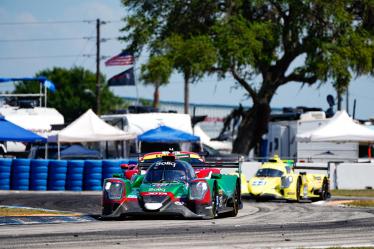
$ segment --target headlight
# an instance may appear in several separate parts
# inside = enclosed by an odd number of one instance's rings
[[[105,185],[105,190],[106,190],[108,194],[108,198],[111,199],[120,199],[122,198],[123,188],[123,184],[119,182],[106,182]]]
[[[190,198],[191,200],[195,200],[197,199],[199,200],[203,199],[208,189],[208,185],[206,182],[200,181],[199,182],[191,183],[190,188]]]
[[[288,188],[292,182],[293,181],[293,177],[291,176],[287,176],[289,177],[281,177],[281,187],[284,188]]]
[[[111,184],[111,182],[106,182],[104,187],[106,191],[109,191]]]

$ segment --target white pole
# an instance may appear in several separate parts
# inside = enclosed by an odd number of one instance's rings
[[[43,83],[39,82],[39,107],[42,107],[42,93],[43,95],[42,88],[42,84]]]
[[[47,107],[47,88],[45,83],[44,86],[44,96],[45,94],[44,98],[45,96],[45,102],[44,100],[45,104],[44,102],[44,107]]]
[[[139,93],[137,81],[136,72],[136,67],[135,69],[136,63],[134,58],[133,68],[134,78],[134,79],[136,90],[136,106],[140,105],[139,104]]]
[[[45,159],[48,159],[48,141],[45,145]]]
[[[58,152],[57,150],[58,157],[58,160],[60,160],[60,146],[59,135],[57,135],[57,148]]]

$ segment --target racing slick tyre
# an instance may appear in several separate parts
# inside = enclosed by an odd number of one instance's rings
[[[217,202],[219,198],[217,193],[217,189],[216,182],[214,185],[213,192],[210,205],[212,208],[210,209],[208,214],[203,218],[206,219],[214,219],[217,213]]]
[[[321,194],[320,192],[318,200],[327,200],[325,199],[329,198],[329,186],[328,182],[326,178],[324,178],[322,185]]]
[[[300,201],[300,194],[301,190],[300,192],[301,186],[301,182],[300,178],[298,178],[296,186],[296,197],[295,201],[298,202]]]
[[[221,214],[218,216],[223,218],[226,217],[235,217],[237,216],[240,204],[240,188],[237,187],[233,197],[232,199],[232,203],[231,204],[233,209],[232,211]]]

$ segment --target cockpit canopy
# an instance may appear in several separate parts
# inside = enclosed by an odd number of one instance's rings
[[[145,175],[144,182],[147,183],[173,182],[185,182],[189,181],[195,177],[195,173],[192,167],[189,163],[179,160],[174,161],[158,161],[152,164]]]
[[[270,168],[260,168],[256,173],[256,177],[280,177],[284,174],[283,173],[281,170]]]

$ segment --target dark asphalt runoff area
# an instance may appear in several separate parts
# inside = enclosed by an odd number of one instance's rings
[[[0,226],[0,248],[323,248],[335,246],[374,246],[374,208],[355,208],[333,205],[329,202],[312,203],[308,202],[297,203],[277,202],[254,202],[245,198],[243,208],[235,218],[223,218],[211,220],[194,220],[174,218],[132,218],[117,220],[94,220],[90,222]],[[101,204],[101,192],[28,192],[0,191],[0,205],[13,205],[75,212],[92,215],[96,217],[100,214]]]

